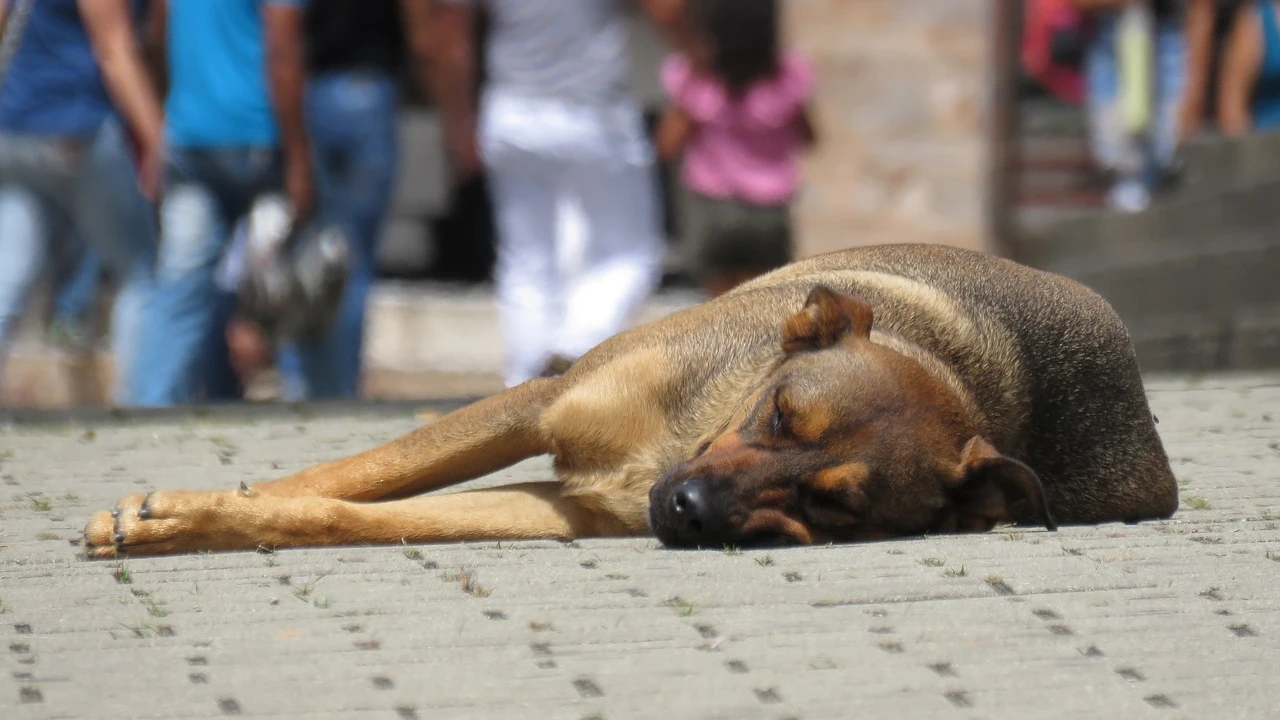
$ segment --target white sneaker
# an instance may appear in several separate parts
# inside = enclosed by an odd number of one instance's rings
[[[1119,212],[1134,213],[1143,211],[1149,207],[1151,199],[1149,191],[1139,182],[1126,180],[1118,182],[1112,186],[1108,194],[1107,201],[1110,208]]]

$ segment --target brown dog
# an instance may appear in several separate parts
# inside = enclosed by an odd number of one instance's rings
[[[664,543],[680,546],[869,540],[930,532],[985,531],[1006,520],[1089,524],[1168,517],[1177,507],[1177,487],[1145,397],[1134,352],[1124,326],[1104,300],[1077,283],[990,256],[942,246],[894,245],[843,251],[799,262],[757,279],[712,302],[613,337],[583,357],[563,377],[535,380],[464,408],[381,447],[279,480],[237,490],[133,495],[91,519],[84,534],[90,557],[280,547],[656,534]],[[554,455],[556,481],[407,499],[546,453]]]

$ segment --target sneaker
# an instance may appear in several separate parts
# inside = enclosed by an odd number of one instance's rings
[[[1110,208],[1119,212],[1134,213],[1144,211],[1150,204],[1150,193],[1140,182],[1131,180],[1115,183],[1108,193],[1107,201]]]

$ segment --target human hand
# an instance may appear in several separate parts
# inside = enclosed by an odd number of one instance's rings
[[[314,209],[314,181],[309,154],[304,151],[288,153],[286,158],[285,177],[285,192],[292,204],[295,219],[303,219],[308,217]]]
[[[483,164],[474,133],[466,133],[455,139],[451,144],[450,152],[453,172],[453,180],[456,185],[461,185],[471,180],[481,172]]]
[[[147,200],[154,203],[158,201],[163,191],[166,152],[162,146],[157,144],[140,150],[137,169],[139,190]]]
[[[234,318],[228,322],[225,331],[231,365],[238,376],[246,381],[256,373],[269,365],[271,361],[271,345],[261,328],[254,323],[240,318]]]

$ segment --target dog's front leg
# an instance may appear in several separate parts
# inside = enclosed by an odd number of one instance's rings
[[[647,529],[628,527],[613,517],[590,508],[575,498],[562,496],[559,482],[541,482],[379,503],[359,503],[320,497],[279,497],[246,489],[223,492],[160,491],[152,494],[127,496],[112,512],[101,512],[91,520],[85,534],[85,550],[91,558],[211,551],[352,545],[384,545],[408,542],[449,542],[491,540],[556,539],[644,534]]]
[[[291,476],[253,486],[254,491],[282,497],[311,496],[366,501],[408,497],[478,477],[551,450],[540,426],[541,413],[559,396],[563,378],[536,379],[460,409],[384,445],[347,458],[321,464]]]

